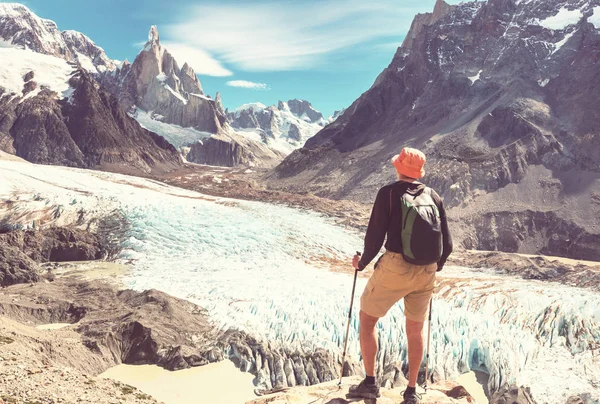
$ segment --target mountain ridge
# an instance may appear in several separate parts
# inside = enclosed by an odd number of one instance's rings
[[[592,106],[597,104],[597,92],[590,92],[600,81],[595,62],[600,50],[600,31],[589,19],[595,14],[594,2],[489,0],[450,6],[436,5],[437,12],[416,16],[409,34],[389,65],[378,77],[371,88],[355,101],[340,118],[310,139],[303,148],[292,153],[268,176],[269,185],[275,189],[290,187],[320,196],[369,202],[381,186],[395,179],[389,159],[405,145],[422,149],[429,157],[425,182],[436,188],[445,199],[459,244],[466,248],[555,255],[586,259],[600,259],[599,205],[594,202],[600,193],[598,144],[600,116]]]
[[[286,102],[278,101],[277,105],[267,106],[261,103],[251,103],[242,105],[226,113],[232,127],[244,136],[261,141],[273,149],[286,154],[290,153],[295,149],[303,146],[306,141],[330,122],[323,117],[322,113],[314,109],[309,101],[293,99]]]

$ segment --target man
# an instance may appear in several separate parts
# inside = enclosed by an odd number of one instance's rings
[[[390,308],[404,297],[407,337],[408,341],[409,383],[404,395],[404,404],[420,404],[420,398],[415,389],[424,351],[422,331],[436,279],[436,272],[441,270],[452,250],[452,243],[442,201],[437,193],[416,180],[424,176],[425,154],[415,149],[405,148],[391,160],[397,172],[399,182],[380,188],[375,201],[365,239],[365,246],[362,258],[357,255],[353,260],[353,267],[361,272],[378,254],[387,235],[386,251],[375,264],[375,271],[369,280],[361,298],[360,325],[360,342],[366,377],[359,385],[351,386],[348,396],[354,398],[379,398],[379,388],[375,379],[375,364],[378,345],[375,328],[379,318],[384,317]],[[410,226],[417,226],[421,226],[411,234]]]

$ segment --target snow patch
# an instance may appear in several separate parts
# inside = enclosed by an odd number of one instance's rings
[[[138,108],[137,108],[135,113],[131,115],[142,127],[159,135],[164,138],[175,147],[179,149],[187,145],[192,144],[202,139],[208,138],[212,135],[211,133],[199,131],[192,128],[184,128],[180,126],[172,124],[168,124],[160,121],[165,118],[160,115],[147,112]]]
[[[600,6],[597,6],[592,9],[593,11],[592,15],[588,18],[588,22],[592,24],[593,24],[596,29],[600,29]]]
[[[583,18],[583,14],[580,9],[570,10],[563,6],[556,15],[549,17],[544,20],[539,22],[539,25],[549,29],[556,30],[560,30],[564,29],[570,25],[576,24]]]
[[[555,47],[551,54],[552,55],[559,51],[568,41],[572,38],[576,31],[573,31],[573,32],[566,34],[564,38],[560,41],[554,44],[554,48]]]
[[[5,39],[0,36],[0,48],[18,48],[18,46],[12,43],[12,39]]]
[[[549,82],[551,80],[547,79],[542,79],[544,80],[539,80],[538,83],[541,87],[545,87]]]
[[[172,88],[167,84],[163,84],[163,87],[167,90],[178,99],[185,105],[188,103],[188,100],[187,100],[179,93]]]
[[[156,76],[156,79],[163,83],[167,81],[167,77],[165,73],[163,72],[162,72]]]
[[[258,142],[263,142],[263,138],[264,132],[262,129],[258,128],[241,128],[237,129],[236,127],[235,132],[238,134],[248,139]]]
[[[471,81],[471,85],[473,85],[476,81],[480,80],[480,77],[483,70],[480,70],[476,75],[468,77]]]
[[[25,98],[29,98],[36,95],[41,91],[42,87],[46,87],[64,97],[72,94],[71,88],[68,82],[75,70],[64,60],[53,56],[37,53],[27,49],[7,48],[0,48],[0,86],[10,93],[14,93],[21,96],[25,84],[23,78],[29,71],[34,71],[34,80],[37,84],[37,88],[29,93]]]
[[[98,70],[91,59],[91,58],[85,55],[78,52],[77,51],[76,56],[78,62],[81,66],[83,68],[87,71],[91,73],[98,73]]]
[[[236,113],[238,113],[244,110],[249,110],[251,107],[255,112],[257,111],[261,111],[267,108],[267,106],[259,102],[255,102],[257,103],[250,103],[244,104],[232,110],[231,112]]]
[[[189,95],[192,96],[203,99],[209,101],[214,101],[213,99],[207,96],[202,94],[192,93]]]

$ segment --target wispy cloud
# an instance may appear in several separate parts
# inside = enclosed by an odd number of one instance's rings
[[[207,52],[199,48],[184,43],[162,42],[161,40],[163,46],[171,53],[180,65],[180,67],[187,62],[194,70],[196,74],[221,77],[234,75],[231,71],[223,66],[221,62],[220,62]]]
[[[383,0],[374,4],[360,0],[328,0],[316,2],[276,2],[272,0],[262,0],[240,4],[227,4],[211,2],[185,9],[178,22],[169,25],[163,29],[169,40],[208,52],[219,60],[247,71],[270,71],[308,69],[326,62],[328,54],[353,46],[382,38],[389,43],[390,37],[398,37],[398,44],[408,30],[416,12],[431,11],[433,4],[424,4],[417,0],[406,0],[401,3],[396,0]]]
[[[269,86],[267,84],[254,82],[243,80],[234,80],[226,82],[226,85],[233,87],[245,88],[255,90],[270,90]]]

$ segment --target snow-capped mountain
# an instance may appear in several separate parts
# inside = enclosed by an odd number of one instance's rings
[[[272,186],[313,192],[325,196],[370,202],[380,186],[395,180],[389,161],[404,145],[422,149],[429,157],[424,181],[438,190],[445,199],[457,238],[465,248],[548,254],[600,261],[600,115],[597,107],[600,103],[600,72],[597,61],[600,50],[600,4],[595,0],[496,0],[463,2],[452,6],[438,0],[433,12],[417,15],[407,36],[388,67],[380,74],[370,89],[354,102],[341,117],[307,141],[304,149],[293,153],[278,167],[272,178]]]
[[[10,116],[22,101],[29,102],[42,94],[50,104],[31,109],[23,108],[18,110],[32,113],[40,108],[56,111],[64,109],[64,101],[72,105],[77,87],[74,83],[94,81],[98,93],[109,92],[115,97],[122,108],[144,128],[163,137],[167,142],[154,138],[172,154],[171,144],[181,152],[192,147],[193,152],[190,156],[191,162],[208,162],[229,166],[241,164],[273,167],[285,156],[281,152],[266,147],[262,142],[240,136],[229,128],[219,92],[214,99],[205,94],[192,67],[186,63],[181,66],[161,44],[157,28],[151,27],[146,44],[132,63],[111,60],[90,38],[76,31],[60,31],[54,22],[38,17],[24,5],[12,3],[0,3],[0,49],[2,60],[0,67],[0,94],[5,95],[0,100],[0,116]],[[22,125],[15,130],[12,119],[0,126],[0,148],[10,153],[16,153],[34,162],[82,166],[97,166],[102,164],[104,154],[98,153],[92,158],[74,142],[63,140],[72,136],[61,127],[61,136],[52,135],[57,128],[31,128],[31,132],[40,137],[36,144],[14,139],[21,137]],[[147,172],[150,168],[136,158],[130,165]],[[179,157],[171,155],[169,159],[176,165],[180,164]],[[53,143],[59,139],[69,145],[65,148]],[[62,110],[63,117],[56,116],[56,120],[64,120],[68,114]],[[79,102],[89,103],[93,100],[78,98]],[[127,135],[121,129],[110,132]],[[122,157],[130,154],[122,154],[115,160],[123,162]],[[31,120],[31,126],[42,122]],[[142,140],[142,149],[148,145]],[[80,79],[72,81],[74,74]],[[97,122],[99,128],[107,127]]]
[[[70,62],[78,63],[91,73],[113,71],[117,68],[117,64],[107,56],[103,49],[94,44],[92,40],[83,34],[76,31],[60,31],[55,22],[41,18],[36,15],[24,5],[16,3],[0,3],[0,47],[14,47],[31,50],[37,53],[55,56]]]
[[[95,79],[101,72],[112,74],[116,68],[113,62],[88,37],[73,31],[60,32],[52,21],[41,19],[23,5],[0,3],[0,35],[2,39],[0,51],[0,150],[37,163],[96,168],[134,173],[160,172],[181,166],[182,162],[176,150],[161,137],[142,128],[120,107],[115,97],[106,92]]]
[[[288,154],[300,147],[310,138],[328,124],[319,111],[315,110],[308,101],[295,99],[287,102],[279,101],[277,106],[273,105],[268,107],[261,103],[245,104],[227,113],[232,127],[241,135],[264,143],[273,149]]]
[[[157,27],[152,26],[148,35],[148,40],[133,62],[126,61],[115,71],[101,74],[98,79],[103,87],[118,97],[120,104],[145,128],[155,132],[166,139],[174,146],[180,150],[198,141],[220,132],[226,123],[226,118],[218,91],[214,99],[205,94],[196,74],[190,65],[186,63],[180,68],[177,61],[161,43]]]

